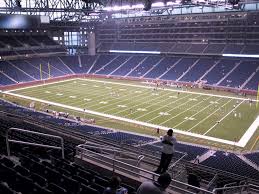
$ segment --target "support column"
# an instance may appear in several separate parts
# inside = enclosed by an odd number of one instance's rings
[[[95,33],[91,31],[88,35],[88,55],[92,55],[90,56],[96,55],[96,46],[95,37]]]

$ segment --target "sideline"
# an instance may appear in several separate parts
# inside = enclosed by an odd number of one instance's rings
[[[133,123],[139,125],[141,125],[153,128],[159,128],[163,130],[168,130],[168,127],[161,126],[144,122],[116,116],[102,113],[85,109],[62,104],[36,98],[22,95],[18,94],[12,93],[9,91],[6,91],[2,92],[2,93],[26,99],[40,102],[49,104],[60,107],[78,111],[81,112],[92,114],[104,117],[118,120],[126,122]],[[203,139],[209,140],[226,144],[230,145],[234,145],[242,147],[240,143],[235,142],[218,138],[213,137],[209,136],[202,135],[190,132],[182,131],[183,130],[174,129],[175,132],[179,134],[186,135]],[[258,123],[259,121],[259,116],[258,118]]]

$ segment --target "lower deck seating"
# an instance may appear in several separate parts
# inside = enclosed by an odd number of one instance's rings
[[[5,155],[5,146],[2,145],[4,141],[4,137],[0,136],[1,147],[0,152],[0,193],[3,194],[15,193],[30,194],[102,194],[104,190],[108,185],[109,178],[103,176],[99,173],[87,168],[78,165],[72,160],[75,152],[75,147],[78,143],[68,138],[65,138],[65,160],[60,157],[60,151],[54,151],[49,149],[27,146],[23,146],[15,144],[11,144],[11,153],[12,157],[10,158]],[[13,139],[18,140],[29,141],[33,143],[43,143],[53,145],[57,145],[58,142],[54,139],[41,137],[40,138],[35,135],[27,134],[25,135],[18,132],[11,132],[10,137]],[[1,118],[0,126],[2,133],[8,127],[15,126],[35,131],[44,132],[43,128],[33,125],[24,124],[19,121],[8,121]],[[136,189],[124,183],[123,187],[127,187],[128,186],[129,194],[133,194]]]
[[[226,171],[243,176],[251,177],[252,178],[256,180],[258,180],[259,178],[259,171],[258,171],[244,162],[234,154],[232,153],[226,153],[221,151],[217,151],[214,155],[210,156],[209,158],[202,162],[201,163],[201,164]]]
[[[194,160],[197,156],[201,156],[202,155],[208,151],[208,149],[200,146],[190,145],[178,142],[177,143],[175,146],[175,150],[178,152],[180,152],[183,154],[176,153],[179,157],[183,156],[184,153],[188,153],[187,154],[184,158],[184,159],[189,161]],[[142,146],[142,148],[155,151],[159,153],[160,154],[162,148],[162,144],[161,142],[157,142],[159,143],[150,144]]]
[[[101,136],[106,138],[114,140],[123,144],[138,145],[140,145],[144,143],[150,142],[155,140],[155,138],[148,137],[144,136],[139,136],[141,135],[127,133],[121,132],[117,132],[113,133],[103,134]]]
[[[157,140],[154,138],[123,132],[112,132],[105,129],[89,126],[70,126],[74,123],[72,121],[67,128],[61,120],[65,132],[69,131],[69,134],[72,135],[74,130],[83,135],[96,134],[96,130],[99,136],[95,136],[99,139],[105,140],[109,139],[109,142],[113,141],[118,143],[142,146],[140,144],[147,144],[141,147],[151,151],[150,153],[156,154],[159,158],[161,151],[161,143],[159,142],[152,144],[152,141]],[[248,165],[233,153],[229,153],[227,154],[221,151],[217,151],[214,155],[201,162],[201,164],[217,169],[226,171],[246,177],[250,177],[254,179],[259,179],[259,172],[255,169]],[[62,172],[62,175],[69,175],[70,178],[74,179],[71,173],[69,174],[67,168],[59,170],[55,164],[55,159],[61,155],[60,151],[54,151],[47,149],[39,148],[41,149],[32,149],[29,147],[18,146],[11,144],[11,152],[19,158],[18,162],[15,162],[15,166],[19,164],[20,158],[28,157],[31,163],[37,162],[36,166],[43,165],[47,166],[50,162],[50,167],[54,165],[55,167],[54,171]],[[48,124],[48,115],[36,112],[31,112],[27,109],[13,105],[0,99],[0,106],[1,110],[12,113],[17,113],[15,115],[26,116],[26,118],[35,119],[35,124],[39,119],[46,124]],[[24,129],[42,132],[47,131],[38,125],[37,125],[12,118],[0,117],[0,136],[5,134],[5,130],[11,127],[23,128]],[[189,154],[184,158],[189,161],[194,160],[198,155],[200,156],[209,150],[200,146],[187,145],[179,141],[175,146],[176,152],[175,157],[178,158],[182,157],[184,153]],[[44,143],[52,145],[59,145],[60,142],[51,138],[39,138],[32,135],[26,135],[16,132],[11,132],[10,137],[15,140],[24,140],[32,142]],[[75,146],[80,143],[77,141],[73,141],[69,138],[65,140],[65,153],[66,159],[69,159],[69,165],[73,164],[73,157],[75,153]],[[3,136],[0,142],[0,154],[4,155],[6,152]],[[48,180],[48,175],[45,175],[43,171],[42,174],[38,174]],[[61,186],[60,182],[52,182],[58,186],[56,189]],[[58,119],[53,121],[51,126],[58,122]],[[258,154],[253,157],[256,162]],[[29,168],[32,167],[24,166],[21,161],[22,167]],[[6,185],[0,185],[4,189]],[[10,187],[10,189],[16,189],[16,187]],[[7,169],[10,174],[12,170]],[[0,182],[2,181],[0,172]],[[49,189],[49,187],[44,187],[44,189]],[[245,157],[251,157],[249,154]],[[52,134],[56,134],[55,132],[51,132]],[[62,188],[66,190],[69,188]],[[44,164],[41,163],[45,160]],[[4,180],[5,183],[8,180]]]
[[[254,163],[259,166],[259,152],[257,152],[253,153],[245,154],[244,156],[248,159]]]

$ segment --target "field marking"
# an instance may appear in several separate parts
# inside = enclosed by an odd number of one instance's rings
[[[194,125],[194,126],[187,130],[189,132],[190,131],[201,123],[208,119],[210,117],[219,110],[223,107],[224,107],[234,99],[231,99],[225,103],[223,103],[225,104],[215,110],[210,114],[206,117]]]
[[[184,111],[183,111],[168,119],[158,124],[160,125],[165,123],[173,119],[186,112],[190,110],[194,107],[195,107],[200,104],[205,102],[203,101],[198,102],[200,103],[195,104],[189,108]],[[211,98],[213,97],[211,96],[207,98],[205,99],[207,100]],[[191,117],[190,117],[188,118],[193,118]]]
[[[130,110],[135,107],[139,106],[143,104],[146,104],[146,102],[143,102],[142,99],[150,98],[150,96],[145,96],[147,97],[141,98],[142,103],[141,101],[139,104],[136,104],[126,109],[122,110],[120,110],[114,113],[116,115],[119,113],[124,112],[128,110]],[[153,98],[150,102],[149,100],[148,104],[153,101],[159,99],[160,97],[168,95],[167,93],[164,94],[160,96],[155,98]],[[117,109],[116,106],[115,108],[111,108],[111,109],[104,111],[105,112],[103,113],[108,112],[112,110]],[[136,103],[134,102],[130,103],[129,102],[128,106],[131,104]],[[124,117],[129,115],[132,113],[125,115]]]
[[[189,95],[184,96],[186,97],[180,98],[170,103],[163,106],[152,111],[147,114],[143,115],[139,117],[135,118],[136,119],[143,117],[153,112],[155,112],[162,108],[167,107],[169,105],[174,104],[179,100],[186,99],[184,98],[191,96]],[[180,107],[190,102],[190,101],[187,100],[186,102],[180,104],[173,108],[168,112],[170,112],[178,108],[179,107]],[[159,116],[154,117],[154,119],[160,117],[161,117],[161,115],[157,115]],[[151,121],[149,120],[147,121],[145,122],[147,122]],[[151,120],[153,120],[152,118]]]
[[[256,131],[259,126],[259,116],[257,116],[257,118],[255,120],[248,129],[245,133],[240,139],[237,145],[241,147],[245,147],[248,142]]]
[[[230,96],[226,96],[213,94],[209,94],[198,92],[185,91],[181,90],[177,90],[165,88],[163,89],[161,89],[161,90],[177,92],[184,93],[196,94],[200,95],[211,96],[222,98],[234,99],[239,100],[243,100],[247,101],[251,99],[246,98],[234,97]],[[121,85],[134,87],[147,88],[153,89],[155,87],[147,86],[137,85],[133,84],[129,84],[114,82],[108,81],[96,80],[92,80],[85,78],[87,79],[77,78],[80,80],[85,80],[93,82],[108,83],[117,85]],[[259,100],[252,99],[253,102],[257,102],[258,101],[259,103]]]
[[[195,118],[193,117],[200,113],[204,111],[203,110],[207,109],[208,108],[214,104],[210,104],[209,102],[209,104],[199,111],[189,117]],[[179,123],[172,128],[174,128],[182,124],[183,123],[187,122],[189,120],[183,120],[183,121]],[[217,101],[219,101],[223,98],[218,98]]]
[[[241,138],[238,143],[231,141],[213,137],[201,135],[199,134],[195,134],[191,132],[188,132],[175,129],[176,133],[178,130],[178,133],[183,134],[190,135],[194,137],[203,138],[208,140],[217,141],[219,142],[237,146],[244,147],[250,139],[258,127],[259,125],[259,115],[257,118],[251,125],[245,133]],[[154,88],[150,86],[143,86],[139,85],[127,84],[113,82],[107,81],[93,80],[78,78],[71,78],[73,79],[64,80],[56,82],[50,83],[45,83],[33,86],[30,86],[11,90],[5,91],[0,91],[0,92],[8,94],[15,96],[16,95],[17,97],[17,94],[11,93],[11,91],[25,90],[25,89],[29,88],[33,88],[42,86],[46,86],[54,84],[56,84],[64,82],[69,82],[75,80],[81,80],[85,81],[94,82],[109,83],[117,85],[131,86],[145,88],[152,88],[150,89]],[[250,99],[236,97],[226,96],[211,94],[207,94],[203,93],[186,91],[182,91],[171,89],[169,89],[165,88],[164,90],[184,93],[188,93],[199,94],[206,96],[211,96],[225,98],[242,100],[247,101]],[[145,122],[136,121],[129,119],[130,120],[125,122],[141,123],[145,124]],[[153,127],[154,125],[155,129],[159,125],[155,125],[147,123],[146,124],[145,126]],[[161,126],[160,128],[166,130],[167,128],[168,127]],[[68,107],[72,107],[68,109],[74,109],[75,111],[75,107],[70,106]],[[26,98],[28,99],[30,97],[24,96],[20,98]],[[259,102],[259,100],[253,100],[255,99],[251,100],[254,102]],[[68,105],[64,105],[60,104],[62,108],[63,107]],[[41,99],[37,99],[37,101],[42,101]],[[84,109],[82,109],[81,112],[84,112]],[[47,101],[43,103],[46,103],[50,101]],[[53,103],[54,102],[50,102],[50,104]],[[208,105],[205,109],[209,107]],[[180,122],[177,126],[181,124]],[[127,119],[125,118],[120,118],[123,119]],[[35,99],[37,98],[32,98]],[[111,116],[113,115],[108,115]],[[107,117],[110,118],[112,117]]]
[[[223,117],[218,121],[215,123],[217,124],[215,124],[204,133],[203,135],[205,135],[209,132],[214,128],[222,121],[235,110],[244,102],[244,100],[242,101],[229,112]]]
[[[160,107],[152,111],[148,112],[147,113],[142,115],[135,118],[134,119],[134,120],[138,119],[142,117],[144,117],[149,114],[165,107],[171,104],[173,104],[180,100],[181,100],[191,95],[190,93],[189,95],[187,95],[181,98],[176,99],[178,100],[173,101],[170,103],[166,105]],[[144,107],[146,109],[150,107],[154,106],[154,104],[151,104],[151,105]],[[162,102],[169,100],[167,99],[161,101],[160,100],[158,104]],[[134,113],[129,113],[131,114],[124,115],[127,116],[132,114]],[[154,99],[150,101],[152,101],[157,99]],[[144,104],[143,102],[142,104]]]
[[[168,127],[162,126],[157,125],[144,122],[116,116],[102,113],[85,109],[81,108],[74,107],[67,105],[62,104],[36,98],[32,97],[30,97],[18,94],[12,93],[8,91],[2,91],[1,93],[10,95],[26,99],[40,102],[50,104],[56,106],[73,110],[85,113],[87,113],[100,116],[105,117],[112,119],[120,120],[121,121],[133,123],[139,125],[145,126],[153,128],[159,128],[163,130],[168,130]],[[242,147],[241,144],[231,141],[209,136],[205,136],[203,135],[185,131],[174,129],[175,132],[179,134],[186,135],[190,136],[204,139],[208,140],[222,143],[230,145],[234,145]]]
[[[116,101],[114,102],[113,102],[108,105],[100,107],[94,110],[97,110],[102,109],[106,107],[113,106],[119,103],[124,103],[124,101],[128,101],[131,97],[132,99],[132,95],[135,95],[130,92],[128,92],[128,94],[124,96],[125,98],[121,99],[117,100],[119,99],[115,97],[115,100],[114,98],[110,101]],[[146,98],[146,95],[144,95],[148,93],[148,90],[145,91],[143,92],[145,93],[141,93],[135,96],[135,97],[139,97],[143,96],[144,97],[140,99]],[[106,112],[110,110],[116,109],[118,107],[114,106],[116,107],[112,107],[112,108],[105,111],[103,112]],[[91,106],[94,107],[94,106],[95,105]],[[128,98],[125,97],[130,97]]]
[[[115,100],[119,100],[118,99],[114,99],[114,96],[113,98],[109,95],[111,91],[110,89],[106,90],[108,88],[102,89],[102,88],[105,88],[103,87],[100,89],[97,90],[95,89],[90,90],[91,93],[93,93],[93,95],[90,95],[93,100],[94,97],[98,97],[98,100],[101,101],[107,101],[111,102]],[[91,108],[95,106],[98,106],[98,102],[96,101],[97,103],[87,107],[87,108]],[[113,88],[112,89],[116,90],[120,89],[120,86],[116,86]],[[89,103],[78,104],[78,102],[76,103],[72,103],[77,105],[77,104],[81,106],[82,105],[86,105]],[[106,106],[110,105],[110,102],[108,105],[104,105]],[[104,107],[103,105],[102,107]],[[96,92],[97,91],[99,92]],[[99,94],[101,95],[98,95]],[[100,97],[102,98],[99,98]]]
[[[10,92],[17,91],[27,89],[38,87],[42,86],[46,86],[56,84],[65,82],[78,80],[78,78],[71,78],[73,79],[64,80],[50,83],[46,83],[30,86],[29,86],[21,88],[13,89],[9,90],[5,90]],[[45,82],[45,81],[49,79],[44,79],[46,80],[40,80]]]
[[[75,93],[80,94],[80,96],[78,99],[82,99],[83,101],[84,95],[85,94],[81,94],[77,91],[79,90],[77,89],[70,88],[74,86],[72,84],[70,87],[66,86],[61,88],[66,88],[71,91],[64,91],[63,89],[63,93],[68,96],[64,96],[61,98],[62,102],[62,103],[69,102],[73,102],[68,104],[75,106],[79,105],[81,106],[89,104],[90,103],[85,103],[81,104],[81,102],[78,102],[78,100],[75,102],[71,101],[71,100],[68,95],[70,95],[72,90]],[[99,100],[109,99],[107,96],[107,91],[105,88],[99,89],[98,88],[99,93],[96,92],[96,88],[91,88],[87,90],[87,91],[94,95],[90,95],[88,94],[86,95],[91,96],[92,100],[95,97],[106,97],[104,98],[100,98]],[[36,93],[41,92],[46,88],[39,88],[38,90],[31,92],[33,91],[22,92],[22,95],[33,95]],[[44,95],[43,93],[42,97],[44,98],[48,98],[48,100],[56,100],[56,96],[51,95],[53,94],[48,95]],[[55,89],[55,88],[59,89],[58,91],[62,90],[58,88],[60,88],[60,86],[55,86],[49,89]],[[115,86],[115,89],[121,88],[119,86]],[[98,103],[97,100],[95,105],[99,104]],[[91,84],[92,83],[88,83],[89,87]],[[98,95],[99,94],[101,95]],[[68,98],[65,98],[66,97]]]
[[[116,85],[120,85],[136,87],[145,88],[149,88],[153,89],[155,87],[149,86],[145,86],[132,84],[128,84],[115,82],[98,80],[94,80],[85,78],[70,78],[72,79],[65,80],[49,83],[45,83],[37,85],[24,87],[22,88],[13,89],[9,90],[5,90],[10,92],[17,91],[32,88],[43,86],[47,86],[49,85],[61,83],[65,82],[78,80],[85,81],[93,82],[108,83]],[[165,88],[162,90],[177,92],[183,93],[200,94],[198,95],[212,96],[217,97],[234,99],[239,100],[243,100],[247,101],[250,99],[246,98],[242,98],[238,97],[227,96],[212,94],[208,94],[199,92],[195,92],[179,90]],[[253,102],[259,102],[259,100],[252,99]],[[41,81],[44,81],[49,80],[47,79],[43,80]]]

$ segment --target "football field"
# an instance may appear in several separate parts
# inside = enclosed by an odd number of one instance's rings
[[[194,137],[206,139],[217,142],[244,147],[255,132],[259,125],[258,109],[256,107],[256,102],[252,102],[246,98],[240,97],[226,96],[188,91],[179,90],[172,88],[160,88],[156,89],[155,86],[133,83],[132,82],[88,79],[75,79],[61,82],[8,91],[7,93],[30,100],[42,102],[87,113],[104,117],[154,128],[158,127],[165,130],[172,127],[177,133]]]

